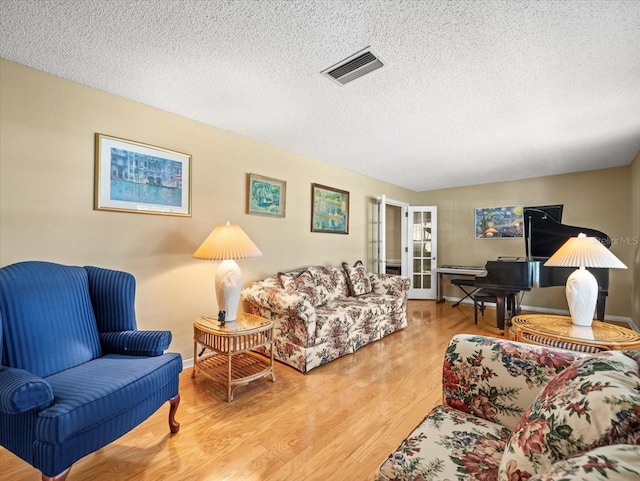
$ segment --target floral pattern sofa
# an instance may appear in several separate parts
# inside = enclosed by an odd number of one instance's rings
[[[453,338],[445,352],[443,372],[443,404],[436,407],[380,466],[375,480],[457,481],[468,480],[491,481],[517,481],[640,480],[640,351],[608,351],[595,354],[586,354],[478,336],[458,335]]]
[[[342,268],[335,267],[313,266],[291,272],[281,273],[253,283],[242,290],[242,297],[247,311],[274,321],[274,358],[304,372],[355,351],[359,348],[407,326],[406,295],[409,285],[409,279],[405,277],[371,273],[367,272],[359,261],[353,268],[345,264]]]

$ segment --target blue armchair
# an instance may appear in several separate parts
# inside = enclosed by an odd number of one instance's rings
[[[140,424],[168,400],[170,404],[169,425],[171,433],[178,433],[179,427],[175,415],[180,399],[178,389],[182,361],[180,354],[163,352],[171,342],[170,331],[137,331],[134,308],[135,280],[129,273],[93,267],[75,267],[30,260],[0,268],[0,444],[42,472],[43,481],[64,481],[74,461],[105,446]]]

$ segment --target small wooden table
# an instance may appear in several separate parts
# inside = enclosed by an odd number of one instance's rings
[[[227,401],[232,401],[234,389],[240,385],[245,385],[254,380],[270,375],[273,382],[275,382],[273,347],[273,322],[251,314],[239,313],[237,320],[221,325],[215,317],[200,317],[194,323],[194,364],[191,378],[195,377],[197,371],[215,383],[224,386],[227,392]],[[271,354],[270,359],[252,350],[259,347],[268,348]],[[205,354],[203,348],[200,356],[198,352],[198,344],[204,348],[210,349],[210,353]]]
[[[608,350],[640,349],[640,334],[630,329],[600,321],[594,320],[591,327],[576,326],[572,322],[570,317],[565,316],[542,314],[525,314],[511,318],[512,326],[509,332],[509,336],[512,340],[582,352],[588,352],[593,353]]]

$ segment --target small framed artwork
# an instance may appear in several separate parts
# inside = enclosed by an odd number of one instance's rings
[[[348,234],[349,226],[349,192],[314,183],[312,185],[311,228],[311,232]]]
[[[247,199],[247,214],[284,218],[286,213],[286,181],[266,177],[250,173],[248,176]]]
[[[95,188],[94,209],[101,210],[180,216],[191,216],[191,155],[141,143],[100,134],[95,135]]]
[[[522,238],[524,235],[524,207],[520,205],[513,206],[482,208],[475,208],[475,239],[487,239]]]

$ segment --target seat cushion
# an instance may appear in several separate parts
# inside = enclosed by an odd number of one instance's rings
[[[640,445],[632,445],[618,444],[616,445],[604,446],[553,464],[546,472],[532,476],[526,481],[583,481],[587,479],[591,481],[638,481],[640,477]]]
[[[38,414],[36,425],[36,437],[38,441],[58,444],[80,432],[98,427],[120,413],[132,409],[176,377],[182,369],[180,354],[169,353],[155,357],[144,357],[110,354],[58,373],[45,378],[54,392],[54,404]]]
[[[513,479],[512,473],[516,470],[529,475],[546,471],[554,463],[601,445],[603,440],[632,438],[640,422],[640,375],[637,362],[620,351],[609,351],[576,361],[552,379],[534,401],[513,431],[500,466],[499,480],[508,481]]]
[[[446,406],[441,405],[434,408],[421,423],[380,466],[376,481],[393,481],[456,480],[470,480],[487,481],[496,479],[503,451],[511,430],[500,425]]]

